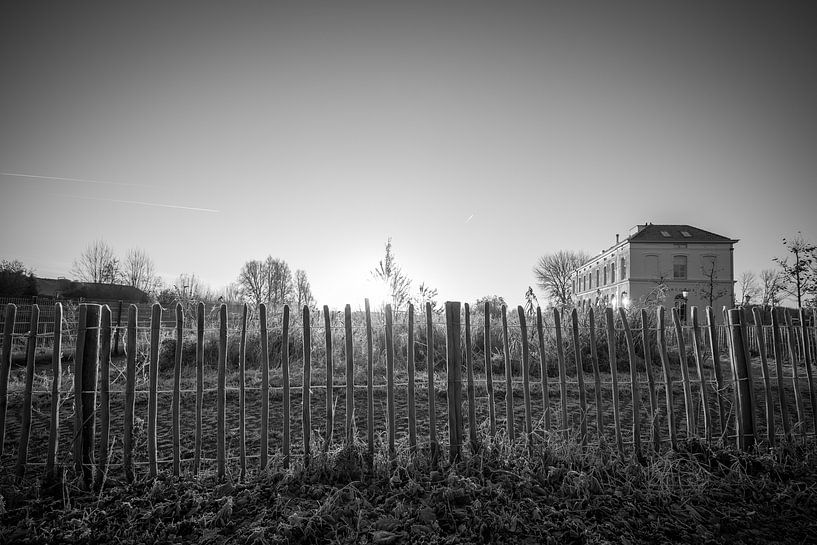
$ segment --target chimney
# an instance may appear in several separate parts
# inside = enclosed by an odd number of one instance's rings
[[[619,235],[617,232],[616,237],[616,244],[619,244]]]

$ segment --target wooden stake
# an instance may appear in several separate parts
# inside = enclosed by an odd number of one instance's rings
[[[787,440],[791,440],[791,429],[785,392],[785,385],[783,369],[784,351],[779,321],[778,317],[780,309],[772,308],[770,313],[772,322],[772,333],[773,347],[777,379],[778,394],[781,410],[781,417],[783,426],[784,434]]]
[[[811,349],[809,339],[809,335],[804,310],[800,307],[799,312],[801,342],[801,346],[809,391],[812,410],[813,424],[815,428],[815,433],[817,436],[817,393],[815,389],[812,367]]]
[[[201,456],[202,440],[203,396],[204,358],[204,337],[205,315],[205,307],[203,302],[199,302],[197,306],[196,369],[196,413],[194,445],[195,447],[193,469],[194,476],[198,474]]]
[[[669,428],[671,447],[673,450],[677,450],[677,432],[674,411],[674,407],[672,387],[673,383],[667,350],[665,332],[665,309],[662,305],[657,308],[658,325],[657,338],[659,351],[662,364],[665,382],[665,388],[667,411],[667,416]]]
[[[74,408],[73,453],[75,473],[80,476],[83,474],[82,462],[82,434],[83,422],[82,397],[83,385],[82,381],[83,371],[84,349],[86,338],[87,306],[84,304],[80,304],[74,358]]]
[[[761,372],[764,384],[764,388],[766,409],[766,416],[767,438],[770,446],[774,447],[776,436],[774,417],[774,407],[771,386],[771,382],[767,363],[766,348],[764,340],[762,317],[760,310],[757,306],[752,309],[755,326],[755,331],[758,351],[761,363]]]
[[[731,344],[732,366],[735,373],[734,377],[739,401],[739,438],[740,448],[750,448],[756,443],[756,437],[754,419],[754,411],[751,394],[752,385],[751,376],[748,371],[749,359],[746,349],[747,344],[743,338],[742,318],[740,310],[734,309],[729,311],[729,323],[731,335]]]
[[[346,374],[346,446],[351,445],[354,439],[354,353],[351,306],[347,303],[344,310],[345,338]]]
[[[790,363],[793,371],[792,382],[793,387],[798,420],[797,427],[799,428],[802,439],[805,441],[806,437],[806,422],[804,406],[799,386],[799,366],[797,358],[797,350],[795,344],[795,332],[790,313],[784,309],[785,319],[786,324]]]
[[[651,340],[649,337],[649,323],[646,309],[641,308],[640,314],[642,329],[642,337],[645,365],[645,370],[647,377],[650,408],[650,416],[653,446],[657,453],[660,449],[661,440],[660,433],[660,428],[658,424],[659,412],[659,408],[655,381],[652,367]]]
[[[93,461],[95,438],[95,423],[97,380],[99,355],[100,323],[100,305],[86,304],[86,318],[85,339],[83,349],[83,355],[81,385],[80,391],[82,415],[82,425],[80,429],[82,474],[85,489],[92,489],[94,476],[93,469]]]
[[[61,303],[56,303],[54,311],[54,339],[52,361],[52,381],[49,441],[46,459],[46,481],[54,482],[56,475],[56,463],[60,429],[59,409],[61,402],[61,383],[62,369],[61,362],[62,340],[62,321],[63,311]]]
[[[712,356],[712,363],[716,381],[717,393],[716,397],[717,399],[719,414],[719,420],[722,439],[728,434],[728,425],[727,414],[724,399],[725,388],[720,361],[720,350],[718,340],[718,333],[713,311],[711,307],[707,305],[706,310],[708,339]]]
[[[35,303],[31,308],[29,329],[27,343],[26,374],[23,404],[21,408],[21,434],[20,434],[17,460],[15,468],[15,474],[18,479],[24,476],[27,462],[28,446],[31,426],[33,381],[35,368],[36,347],[39,322],[39,306]]]
[[[367,341],[367,415],[368,451],[370,464],[373,463],[374,451],[374,420],[373,397],[373,338],[370,305],[369,300],[365,298],[366,343]],[[430,418],[433,425],[433,403],[430,403]]]
[[[578,385],[580,406],[580,438],[582,446],[586,446],[587,442],[587,417],[586,396],[583,365],[581,351],[581,345],[579,336],[577,311],[574,307],[571,314],[573,342],[576,369]]]
[[[268,462],[269,418],[269,352],[268,339],[267,316],[267,306],[262,302],[259,306],[259,320],[261,352],[261,426],[260,449],[260,465],[262,470],[267,469]]]
[[[334,425],[333,404],[333,372],[334,368],[332,336],[330,311],[327,305],[323,305],[326,354],[326,395],[325,399],[326,415],[326,437],[324,443],[324,453],[328,452],[332,439]]]
[[[180,444],[181,440],[180,429],[180,402],[181,372],[183,349],[183,335],[184,318],[182,304],[177,302],[175,309],[176,321],[176,340],[174,364],[174,377],[173,394],[171,410],[173,453],[173,475],[178,477],[180,473]]]
[[[138,307],[134,304],[130,304],[128,311],[128,320],[126,336],[127,357],[126,368],[125,403],[123,421],[124,428],[123,433],[123,469],[126,480],[131,483],[135,478],[132,456],[133,448],[133,433],[135,405],[136,355],[137,349]]]
[[[509,346],[507,319],[507,307],[502,304],[502,323],[503,349],[505,369],[505,379],[506,387],[505,391],[506,407],[506,423],[507,435],[510,442],[513,442],[515,438],[514,429],[513,400],[512,375],[512,370]]]
[[[633,409],[633,438],[636,457],[641,455],[640,404],[641,404],[641,393],[639,385],[637,370],[637,361],[632,333],[628,322],[626,313],[624,307],[619,307],[619,316],[623,325],[628,354],[630,369],[630,374]]]
[[[687,430],[688,438],[697,435],[694,414],[694,403],[692,398],[692,394],[688,366],[687,368],[686,350],[680,318],[679,309],[675,306],[671,311],[676,334],[678,356],[679,356],[680,365],[684,395],[684,401],[687,424]]]
[[[308,467],[311,455],[311,350],[310,312],[308,306],[304,304],[303,311],[303,366],[302,399],[303,403],[302,412],[302,426],[304,449],[304,467]]]
[[[467,388],[469,423],[469,435],[472,453],[479,451],[479,443],[477,437],[477,428],[475,404],[476,400],[475,395],[474,374],[472,356],[473,347],[472,346],[470,317],[471,311],[469,306],[467,302],[464,305],[465,327],[465,344]]]
[[[284,468],[289,468],[291,452],[290,438],[290,388],[289,365],[290,356],[289,351],[289,333],[290,311],[289,305],[285,304],[283,308],[282,327],[282,339],[281,358],[282,372],[283,400],[282,417],[283,431],[282,435],[283,463]]]
[[[431,304],[427,301],[426,308],[427,355],[428,397],[428,405],[430,425],[429,428],[429,437],[431,452],[432,466],[436,468],[439,455],[439,445],[437,437],[436,425],[436,400],[435,377],[434,369],[435,363],[434,334],[432,311]]]
[[[12,354],[12,340],[15,324],[17,307],[13,304],[6,304],[3,335],[2,360],[0,362],[0,456],[2,456],[4,449],[8,393],[8,385],[11,366]]]
[[[538,342],[540,358],[540,375],[542,387],[542,391],[544,430],[548,431],[551,429],[551,425],[548,380],[548,368],[546,360],[546,352],[545,345],[544,328],[541,308],[537,305],[537,326]]]
[[[703,357],[701,347],[703,342],[699,325],[698,308],[694,305],[691,309],[692,331],[694,354],[700,387],[700,391],[703,413],[703,420],[706,442],[711,444],[712,438],[712,421],[709,406],[709,384],[705,372],[703,362]]]
[[[238,436],[239,448],[240,475],[240,479],[243,480],[246,474],[246,395],[245,391],[246,373],[246,344],[248,309],[248,305],[245,303],[242,308],[241,328],[239,346],[239,360],[238,364],[239,382],[239,432]]]
[[[602,400],[602,388],[601,384],[599,363],[596,343],[597,341],[596,334],[594,310],[591,306],[588,311],[590,346],[591,361],[593,368],[596,406],[597,412],[597,430],[599,441],[602,441],[604,436],[604,422]]]
[[[459,460],[461,456],[462,436],[462,416],[461,349],[460,340],[461,336],[460,303],[456,302],[445,302],[446,311],[447,351],[447,361],[449,424],[450,453],[449,460],[452,464]]]
[[[620,420],[619,392],[617,372],[617,360],[616,351],[613,309],[606,306],[605,311],[607,340],[608,344],[608,353],[610,361],[610,367],[612,382],[613,410],[615,433],[616,442],[619,454],[623,456],[624,452],[623,443]]]
[[[216,436],[217,474],[217,479],[221,480],[225,477],[226,454],[226,370],[227,348],[228,337],[227,336],[227,308],[225,304],[221,304],[219,311],[219,345],[217,379],[217,432]]]
[[[490,333],[491,324],[490,303],[486,301],[484,304],[484,358],[486,378],[486,385],[488,398],[489,418],[491,440],[493,441],[496,436],[496,419],[493,381],[491,336]]]
[[[553,312],[559,370],[560,390],[560,395],[562,423],[562,435],[566,440],[568,436],[569,424],[568,424],[566,374],[566,366],[564,354],[564,348],[562,339],[561,322],[559,310],[554,307]]]
[[[530,394],[530,382],[529,378],[530,360],[530,356],[528,340],[528,331],[525,317],[524,308],[521,305],[516,308],[520,322],[520,329],[522,344],[522,360],[523,396],[525,415],[525,425],[526,437],[529,452],[532,452],[533,441],[532,412]],[[473,387],[471,380],[470,387]]]
[[[387,394],[388,440],[388,448],[390,457],[394,458],[395,454],[396,420],[394,398],[394,356],[393,333],[393,321],[391,305],[387,304],[385,307],[385,339],[386,343],[387,373]]]
[[[112,343],[112,319],[110,307],[106,305],[101,308],[100,369],[100,382],[99,389],[100,399],[99,403],[100,419],[100,443],[99,456],[96,468],[96,486],[101,489],[107,474],[107,464],[109,456],[110,416],[110,374]]]
[[[412,456],[416,453],[417,446],[416,433],[415,385],[415,365],[414,342],[414,308],[413,304],[409,304],[408,311],[408,327],[407,362],[408,384],[407,388],[408,402],[409,445]]]

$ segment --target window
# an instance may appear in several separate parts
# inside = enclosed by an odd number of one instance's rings
[[[702,273],[705,279],[713,278],[717,273],[717,260],[716,256],[712,255],[706,255],[702,257]]]
[[[683,255],[677,255],[673,257],[673,279],[687,279],[687,256]]]
[[[627,272],[626,267],[626,263],[625,258],[621,257],[620,267],[620,271],[621,277],[622,280],[626,278]]]
[[[690,238],[693,236],[687,231],[681,231],[682,236],[685,238]]]
[[[671,234],[668,231],[662,230],[661,233],[662,236],[666,238],[671,238]]]
[[[588,273],[587,279],[588,285],[588,289],[592,289],[592,273]]]
[[[596,284],[597,288],[601,285],[600,282],[600,271],[598,268],[596,271]]]
[[[616,267],[615,262],[612,262],[610,268],[611,266],[611,282],[614,283],[616,282]]]
[[[660,277],[659,272],[659,255],[645,255],[645,266],[646,272],[648,277],[656,279]]]
[[[607,285],[608,281],[608,269],[606,264],[603,269],[603,275],[604,285]]]

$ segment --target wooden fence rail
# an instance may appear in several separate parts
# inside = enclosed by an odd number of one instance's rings
[[[374,326],[368,300],[358,325],[348,304],[338,317],[323,307],[323,342],[313,343],[313,311],[304,306],[297,336],[290,327],[290,307],[283,306],[279,321],[272,320],[265,304],[257,309],[258,322],[248,320],[254,310],[244,306],[237,327],[231,330],[226,306],[218,308],[216,386],[205,365],[206,336],[204,305],[195,306],[195,317],[176,304],[173,327],[163,326],[163,308],[153,305],[147,336],[139,337],[139,309],[133,304],[127,311],[124,358],[114,358],[115,316],[107,305],[84,304],[79,307],[74,352],[63,352],[63,307],[57,302],[52,313],[59,325],[49,334],[40,334],[38,305],[26,311],[27,333],[15,333],[19,311],[13,303],[5,307],[0,368],[0,470],[24,478],[28,469],[43,466],[46,480],[70,462],[86,487],[101,486],[111,471],[130,479],[144,472],[155,478],[162,465],[179,475],[188,468],[196,475],[204,462],[213,462],[220,479],[236,466],[241,479],[249,470],[268,467],[276,460],[286,468],[295,457],[309,464],[313,443],[322,437],[322,452],[365,439],[370,462],[381,447],[392,457],[427,451],[436,465],[442,437],[447,436],[450,463],[499,440],[524,442],[531,453],[551,435],[585,444],[611,437],[620,456],[641,455],[649,442],[656,451],[687,438],[733,441],[741,448],[814,437],[817,406],[813,381],[816,317],[774,309],[770,312],[729,310],[725,326],[716,326],[710,307],[702,330],[697,309],[692,308],[690,324],[672,308],[672,327],[667,327],[664,307],[657,307],[653,321],[647,313],[605,308],[597,323],[593,308],[587,314],[569,313],[569,335],[563,335],[562,314],[556,309],[547,324],[539,308],[529,317],[521,306],[510,324],[506,307],[475,309],[452,302],[445,304],[443,325],[427,304],[425,329],[416,322],[413,304],[397,318],[388,304],[383,310],[382,330]],[[48,341],[54,350],[48,367],[36,368],[37,344]],[[13,372],[14,348],[16,337],[25,341],[25,370]],[[64,362],[73,367],[73,384],[66,390],[62,381]],[[728,345],[729,372],[722,372],[719,346]],[[291,384],[291,366],[302,365],[301,384]],[[229,332],[239,337],[238,356],[230,355]],[[195,357],[186,362],[184,345],[195,338]],[[302,340],[301,358],[293,361],[290,344]],[[365,349],[356,349],[355,331],[365,330]],[[445,397],[445,418],[438,419],[436,398]],[[444,390],[437,391],[435,372],[447,375]],[[444,340],[443,366],[434,347]],[[292,442],[291,425],[300,429],[300,441]],[[167,341],[174,342],[171,361],[166,363]],[[300,421],[291,409],[292,402],[301,404]],[[558,392],[550,390],[550,377],[558,377]],[[492,316],[500,316],[499,331],[492,330]],[[495,407],[496,393],[505,401],[505,409]],[[417,375],[418,366],[426,366],[427,379]],[[654,375],[654,364],[660,364],[663,380]],[[190,441],[184,432],[185,426],[195,428]],[[66,415],[73,415],[73,426],[65,427]],[[63,399],[72,399],[73,407],[61,406]],[[346,398],[337,404],[336,391]],[[313,356],[324,365],[313,367]]]

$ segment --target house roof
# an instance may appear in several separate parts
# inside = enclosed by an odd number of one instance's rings
[[[695,227],[688,225],[671,225],[647,224],[638,226],[638,232],[629,237],[629,242],[672,242],[695,243],[737,243],[738,239],[733,239],[720,235]]]
[[[54,297],[59,295],[65,298],[80,298],[106,300],[119,300],[145,302],[149,300],[149,296],[143,291],[137,288],[125,285],[79,282],[61,278],[57,279],[41,278],[36,278],[38,295]]]

